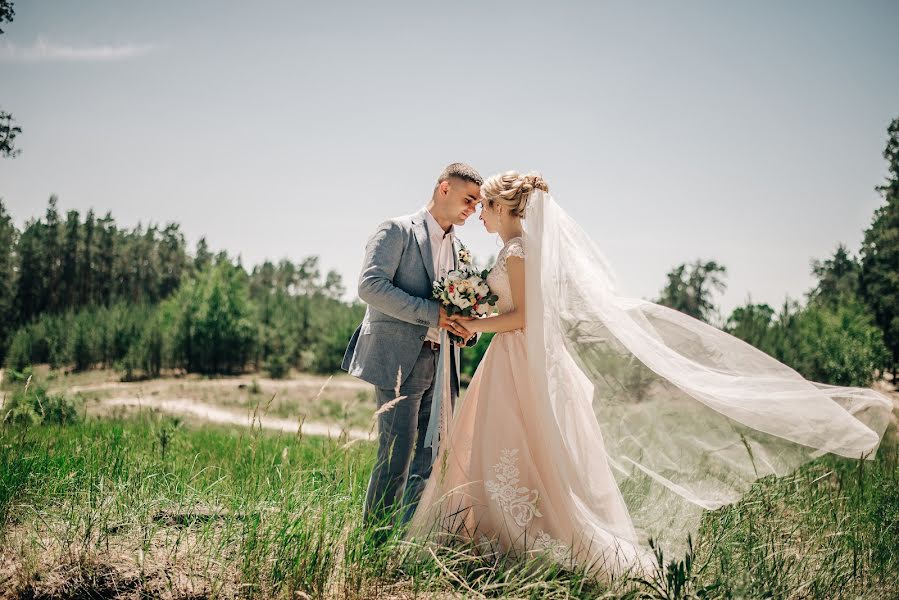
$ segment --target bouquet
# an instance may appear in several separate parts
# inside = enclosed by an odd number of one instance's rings
[[[433,281],[433,292],[432,297],[443,305],[448,315],[459,315],[470,317],[486,315],[498,300],[498,296],[492,293],[486,282],[489,270],[478,271],[471,266],[471,256],[468,250],[463,247],[459,252],[459,268],[449,272],[437,281]],[[457,343],[465,342],[458,336],[449,332],[450,339]]]

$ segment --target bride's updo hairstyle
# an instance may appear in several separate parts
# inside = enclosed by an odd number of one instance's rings
[[[481,188],[483,200],[492,209],[497,203],[506,207],[512,216],[523,218],[532,192],[536,189],[548,192],[549,188],[542,176],[534,172],[524,175],[513,170],[492,176],[485,181]]]

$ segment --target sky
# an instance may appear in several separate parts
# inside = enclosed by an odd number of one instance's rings
[[[610,2],[290,2],[29,0],[15,2],[16,17],[0,38],[0,109],[11,112],[23,130],[17,141],[21,156],[0,160],[0,196],[18,225],[43,214],[50,194],[58,194],[60,210],[111,212],[121,226],[177,221],[192,248],[204,235],[213,249],[240,255],[246,267],[266,260],[319,255],[322,268],[340,271],[353,298],[366,238],[383,219],[414,212],[427,204],[438,173],[451,161],[469,162],[485,176],[509,169],[542,172],[556,199],[604,250],[626,295],[655,299],[674,265],[702,258],[726,265],[728,290],[718,299],[724,313],[750,299],[778,306],[787,295],[798,299],[811,287],[810,260],[830,256],[840,241],[855,252],[881,198],[875,189],[888,175],[882,155],[889,121],[899,116],[898,37],[899,1]],[[501,245],[473,218],[457,233],[482,262],[495,254]]]

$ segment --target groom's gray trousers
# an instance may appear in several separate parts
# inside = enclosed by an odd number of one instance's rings
[[[391,408],[378,416],[379,436],[377,458],[369,483],[363,511],[367,519],[378,520],[387,516],[398,506],[403,511],[399,518],[403,521],[408,520],[414,512],[424,486],[431,473],[432,449],[424,446],[424,436],[430,417],[434,389],[437,359],[439,352],[424,345],[409,376],[399,388],[400,396],[406,396]],[[396,391],[392,388],[376,388],[378,409],[395,399]]]

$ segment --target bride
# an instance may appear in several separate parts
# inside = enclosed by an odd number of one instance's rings
[[[549,188],[541,176],[510,171],[491,177],[482,187],[480,221],[505,242],[487,281],[499,298],[496,315],[463,322],[469,332],[496,332],[456,413],[443,424],[432,473],[410,523],[409,538],[465,541],[482,551],[545,557],[607,576],[652,566],[647,540],[652,537],[671,551],[682,552],[689,532],[696,536],[702,513],[738,500],[755,480],[768,475],[784,475],[804,462],[828,452],[851,458],[872,459],[889,420],[892,402],[874,390],[831,386],[807,381],[792,369],[733,336],[672,309],[617,294],[614,277],[599,249],[548,194]]]

